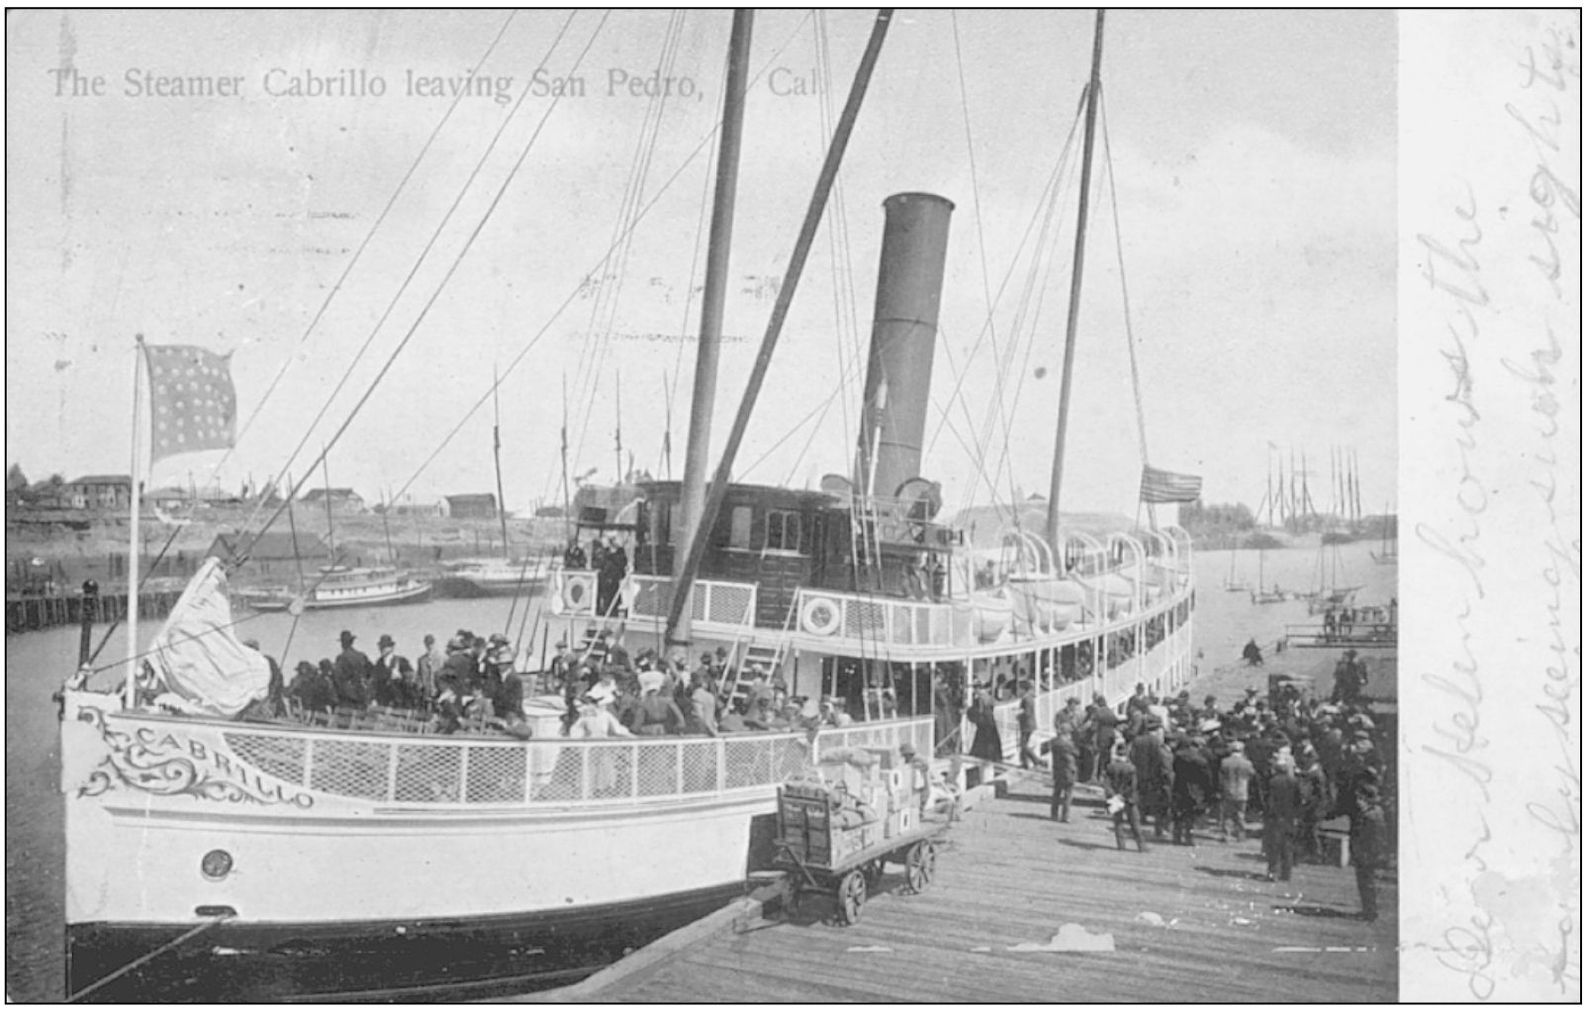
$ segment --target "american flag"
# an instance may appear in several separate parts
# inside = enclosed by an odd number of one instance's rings
[[[1171,472],[1144,466],[1141,479],[1140,499],[1146,503],[1196,502],[1201,496],[1201,477]]]
[[[146,344],[145,351],[150,376],[152,437],[151,442],[153,462],[175,454],[232,447],[235,438],[236,396],[230,373],[230,353],[223,356],[195,346],[181,345],[155,346]]]

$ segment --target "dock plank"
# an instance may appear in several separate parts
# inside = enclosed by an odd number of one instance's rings
[[[1358,920],[1353,870],[1323,865],[1299,865],[1291,883],[1266,883],[1257,839],[1223,845],[1204,831],[1191,848],[1150,842],[1149,852],[1118,851],[1095,794],[1073,809],[1069,825],[1048,821],[1046,787],[1035,774],[1017,782],[1006,797],[988,801],[954,824],[942,841],[935,880],[923,895],[906,896],[898,869],[892,866],[855,926],[844,928],[822,921],[833,909],[826,899],[808,896],[797,916],[716,931],[672,959],[583,998],[594,1001],[701,1002],[1017,1002],[1158,1000],[1386,1002],[1397,998],[1395,877],[1381,876],[1381,919],[1372,925]],[[1009,947],[1046,943],[1065,922],[1114,936],[1114,952],[1019,952]],[[1139,920],[1144,911],[1160,916],[1166,928]]]

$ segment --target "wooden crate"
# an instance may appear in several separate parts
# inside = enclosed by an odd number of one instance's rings
[[[883,840],[886,833],[884,819],[880,818],[855,826],[839,827],[826,799],[812,799],[780,789],[779,802],[779,840],[795,858],[807,865],[820,868],[833,868],[841,864],[850,856]]]
[[[915,830],[920,824],[920,816],[914,806],[905,806],[890,812],[885,821],[884,837],[893,838]]]

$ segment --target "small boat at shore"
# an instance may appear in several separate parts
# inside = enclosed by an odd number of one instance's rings
[[[432,594],[433,586],[430,582],[414,578],[404,571],[389,567],[353,567],[334,565],[321,568],[319,577],[308,587],[297,593],[281,588],[238,593],[243,605],[258,611],[275,611],[314,610],[414,603],[426,600]]]
[[[450,562],[435,580],[437,595],[449,597],[477,597],[533,594],[545,587],[548,577],[545,561],[530,559],[471,558]]]

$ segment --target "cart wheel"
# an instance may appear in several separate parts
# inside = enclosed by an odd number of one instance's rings
[[[780,909],[785,918],[793,916],[797,910],[800,896],[799,885],[794,875],[786,875],[780,884],[778,897]]]
[[[876,888],[884,875],[885,859],[878,859],[866,864],[863,868],[867,888],[871,890]]]
[[[837,892],[839,905],[838,917],[841,924],[852,925],[858,921],[867,896],[867,887],[864,873],[858,868],[847,873],[840,881]]]
[[[935,849],[932,841],[924,840],[916,843],[909,850],[905,859],[907,887],[911,893],[922,893],[932,880],[935,870]]]

